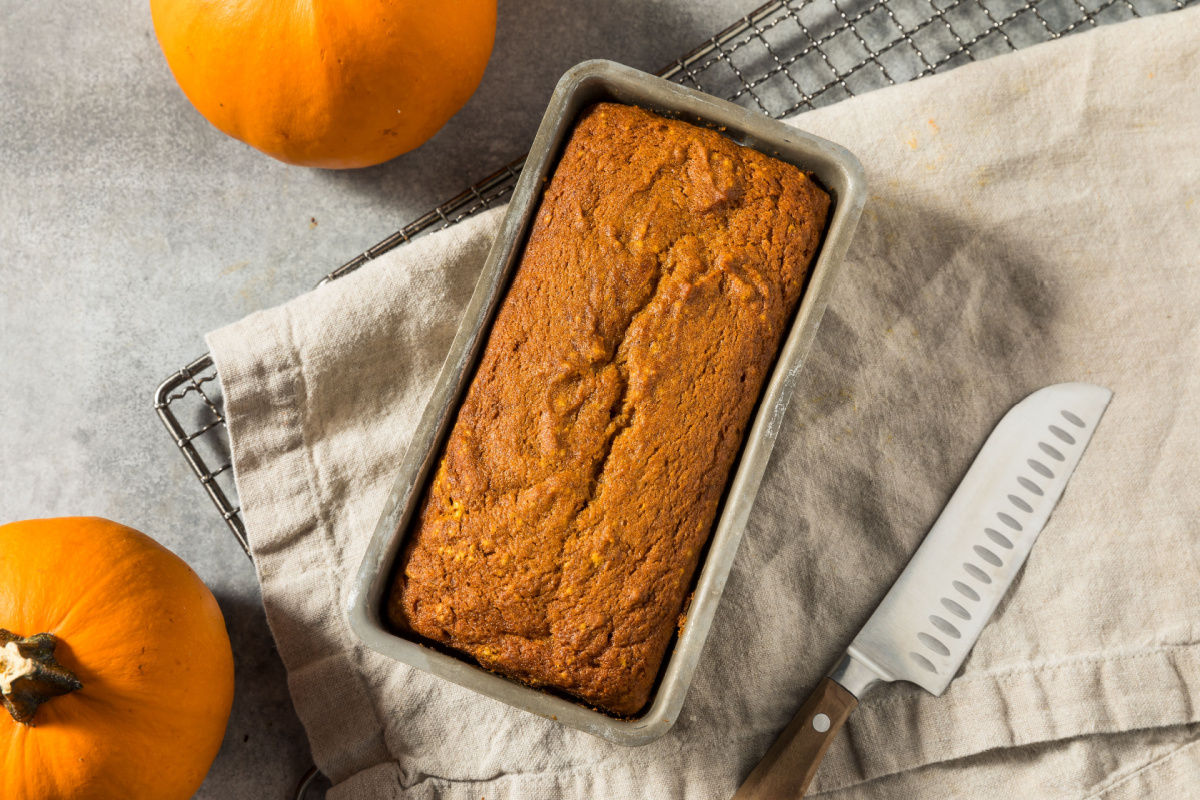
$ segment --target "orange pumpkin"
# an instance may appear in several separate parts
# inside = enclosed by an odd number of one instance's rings
[[[416,148],[432,136],[465,104],[480,82],[494,43],[497,0],[331,0],[319,3],[269,2],[265,0],[150,0],[154,27],[166,59],[182,90],[199,112],[221,131],[289,164],[334,168],[363,167],[379,163]]]
[[[233,698],[233,659],[223,617],[211,592],[181,559],[142,533],[98,517],[26,521],[0,526],[0,699],[0,799],[23,800],[187,800],[197,791],[220,747]]]

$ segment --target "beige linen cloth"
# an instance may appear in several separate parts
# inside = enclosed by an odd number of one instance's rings
[[[1058,381],[1091,381],[1114,389],[1114,400],[1069,488],[1012,589],[947,694],[937,699],[908,684],[885,685],[868,695],[828,754],[812,790],[828,798],[1200,798],[1200,15],[1199,8],[1111,26],[807,113],[793,124],[846,145],[863,160],[872,190],[861,224],[786,419],[681,718],[670,734],[645,748],[625,749],[499,704],[366,650],[345,622],[349,586],[499,221],[497,211],[403,247],[331,285],[209,335],[225,393],[238,484],[267,613],[318,765],[336,784],[330,798],[728,798],[855,634],[920,542],[999,417],[1028,392]]]

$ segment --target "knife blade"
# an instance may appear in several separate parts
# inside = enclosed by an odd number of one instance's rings
[[[734,800],[778,800],[802,797],[834,736],[864,694],[881,683],[906,679],[939,697],[945,691],[1013,581],[1063,493],[1111,399],[1111,390],[1086,383],[1063,383],[1040,389],[1014,406],[997,425],[917,551],[858,635],[734,796]]]

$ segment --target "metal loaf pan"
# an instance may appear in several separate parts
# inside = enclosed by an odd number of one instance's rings
[[[370,649],[489,697],[621,745],[645,745],[666,733],[679,714],[804,358],[813,341],[835,278],[866,199],[866,181],[860,162],[844,148],[728,102],[609,61],[595,60],[581,63],[567,72],[556,87],[473,295],[370,542],[350,595],[349,614],[352,629]],[[664,115],[715,128],[733,140],[810,171],[833,198],[830,221],[793,322],[758,405],[697,577],[686,623],[666,658],[647,708],[636,719],[615,718],[569,698],[529,687],[491,672],[468,660],[404,638],[388,628],[384,620],[385,597],[401,545],[417,514],[422,495],[485,346],[496,313],[517,264],[546,179],[550,175],[579,112],[599,100],[640,106]]]

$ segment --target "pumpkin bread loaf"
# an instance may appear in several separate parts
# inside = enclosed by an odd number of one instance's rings
[[[386,609],[393,625],[469,654],[485,667],[536,686],[555,687],[615,714],[633,715],[645,705],[682,607],[744,432],[798,300],[824,225],[830,198],[800,169],[734,143],[715,132],[624,105],[600,104],[583,111],[544,195],[523,255],[397,568]]]

